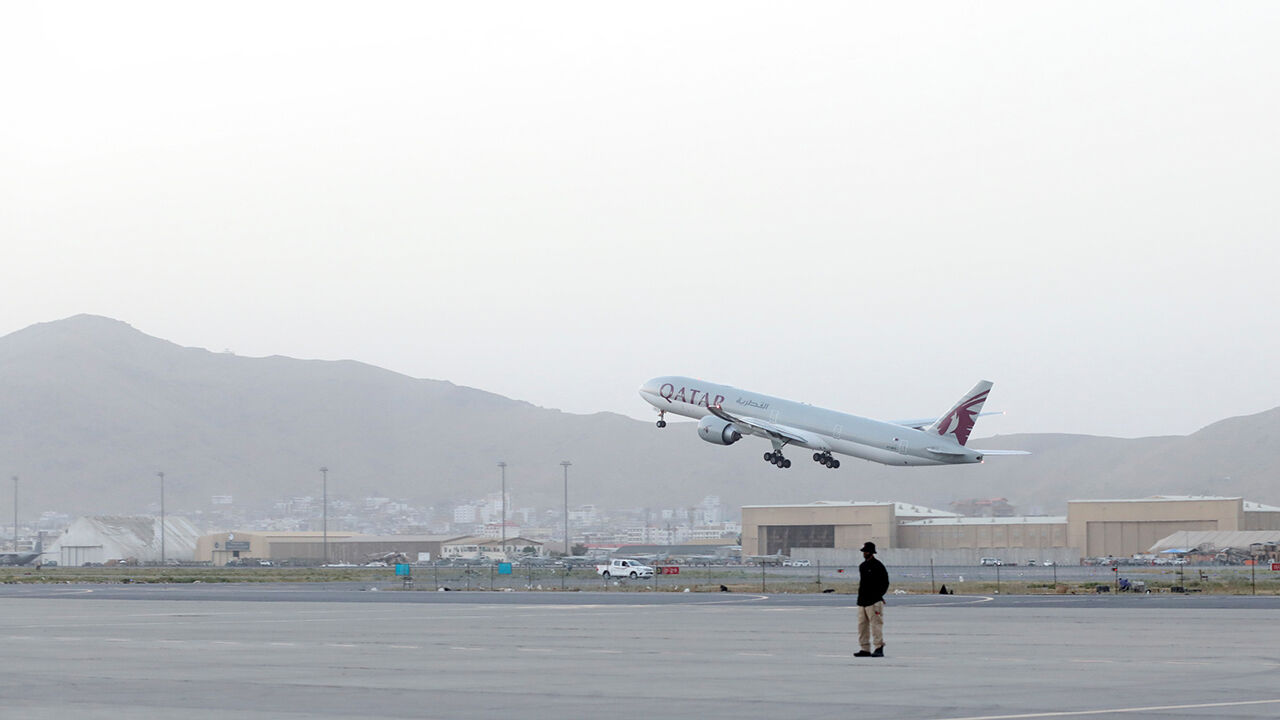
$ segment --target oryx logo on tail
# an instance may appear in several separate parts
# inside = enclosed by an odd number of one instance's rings
[[[990,381],[981,381],[947,413],[927,429],[927,431],[944,437],[950,436],[960,445],[965,445],[975,424],[976,418],[980,412],[992,386]]]

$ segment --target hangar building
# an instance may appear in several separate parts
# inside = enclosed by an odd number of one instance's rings
[[[1159,496],[1143,499],[1079,500],[1069,502],[1067,516],[968,518],[949,512],[896,502],[825,501],[794,505],[744,506],[742,510],[742,551],[744,555],[786,554],[834,564],[855,564],[862,559],[857,549],[868,540],[893,553],[893,561],[903,564],[926,564],[930,561],[959,564],[975,563],[981,555],[1003,556],[1022,563],[1029,559],[1074,563],[1085,557],[1111,556],[1125,557],[1144,552],[1162,538],[1179,531],[1280,530],[1280,508],[1248,502],[1239,497]]]
[[[135,560],[142,563],[160,562],[162,552],[160,518],[151,516],[84,516],[73,521],[66,531],[45,550],[44,557],[64,566],[78,566],[88,563],[102,563],[121,560]],[[190,521],[183,517],[169,515],[164,518],[163,553],[166,560],[189,561],[193,559],[198,533]]]

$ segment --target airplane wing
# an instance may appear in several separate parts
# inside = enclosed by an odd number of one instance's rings
[[[936,417],[931,418],[921,418],[902,420],[894,420],[888,422],[918,430],[922,430],[932,425],[940,419]],[[992,415],[1003,415],[1004,411],[992,411],[980,413],[974,417],[982,417]]]
[[[716,405],[708,408],[713,415],[740,428],[747,433],[768,438],[775,441],[803,446],[807,448],[824,451],[830,451],[830,445],[819,435],[789,427],[750,418],[737,417],[723,410],[721,406]]]

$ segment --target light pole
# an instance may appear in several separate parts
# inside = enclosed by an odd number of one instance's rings
[[[327,476],[328,468],[323,466],[319,469],[322,474],[322,540],[323,556],[322,565],[328,565],[327,528]]]
[[[566,558],[571,555],[571,549],[569,532],[568,513],[568,470],[572,462],[565,460],[560,463],[564,469],[564,523],[565,549],[564,553]]]
[[[165,549],[165,514],[164,483],[165,473],[161,471],[156,473],[160,481],[160,512],[161,566],[165,565],[166,558]]]
[[[14,475],[12,478],[14,485],[14,530],[13,549],[15,553],[18,551],[18,476]]]
[[[506,491],[505,472],[507,464],[504,460],[497,463],[501,470],[502,481],[501,490],[501,546],[504,560],[506,556]]]

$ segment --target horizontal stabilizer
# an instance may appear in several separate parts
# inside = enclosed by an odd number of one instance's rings
[[[963,449],[959,448],[933,447],[928,447],[925,451],[936,454],[951,456],[963,456],[967,454]]]
[[[971,451],[987,455],[995,456],[1000,455],[1030,455],[1030,451],[1006,450],[986,450],[974,449]]]

